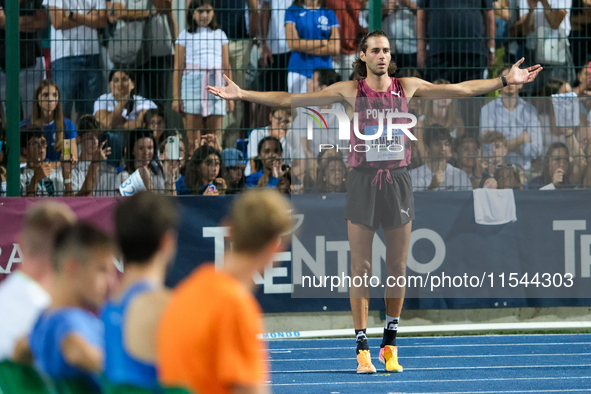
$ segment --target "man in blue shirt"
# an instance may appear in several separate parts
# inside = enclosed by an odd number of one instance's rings
[[[56,237],[52,257],[54,281],[51,293],[52,302],[49,308],[41,314],[29,337],[29,344],[37,369],[55,379],[83,378],[90,383],[96,382],[96,374],[102,370],[103,362],[103,344],[104,338],[102,322],[93,314],[104,302],[107,295],[108,285],[113,269],[113,248],[111,239],[101,231],[89,224],[79,223],[62,230]]]
[[[261,187],[269,187],[276,188],[280,178],[282,177],[285,172],[282,167],[283,162],[282,158],[283,149],[280,142],[277,138],[270,136],[264,138],[259,142],[258,149],[258,158],[262,164],[262,168],[257,172],[250,175],[246,178],[246,188]]]

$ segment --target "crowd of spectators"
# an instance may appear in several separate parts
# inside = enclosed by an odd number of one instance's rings
[[[72,195],[119,196],[119,187],[137,172],[146,190],[175,195],[215,195],[235,193],[246,187],[275,187],[289,193],[338,192],[346,189],[348,147],[337,137],[335,116],[326,116],[328,129],[309,138],[305,131],[310,118],[299,109],[267,108],[248,103],[222,100],[206,91],[205,86],[222,84],[225,75],[243,88],[305,92],[321,90],[339,81],[357,77],[352,72],[358,41],[368,28],[367,0],[189,0],[176,10],[171,0],[20,0],[21,194],[32,196]],[[439,85],[503,75],[511,63],[524,56],[527,64],[541,63],[544,70],[532,85],[503,87],[495,98],[411,100],[408,110],[418,117],[411,167],[415,190],[467,190],[479,187],[502,187],[494,172],[513,170],[518,181],[514,188],[591,187],[590,133],[591,105],[591,49],[586,38],[591,21],[591,7],[585,1],[559,0],[417,0],[392,0],[382,3],[382,28],[390,39],[397,77],[419,76]],[[6,97],[6,54],[4,0],[0,0],[0,108],[4,113]],[[1,195],[5,195],[6,144],[2,130],[0,152]],[[319,146],[333,146],[340,159],[320,154]]]

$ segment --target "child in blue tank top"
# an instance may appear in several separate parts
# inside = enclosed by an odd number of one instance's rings
[[[124,200],[117,208],[115,216],[116,239],[124,259],[125,269],[120,288],[106,304],[102,311],[101,316],[105,329],[105,376],[111,385],[130,385],[154,390],[159,387],[156,371],[155,333],[160,314],[168,300],[168,292],[164,287],[166,269],[176,253],[176,229],[178,221],[178,212],[174,201],[163,196],[148,192],[140,192]]]

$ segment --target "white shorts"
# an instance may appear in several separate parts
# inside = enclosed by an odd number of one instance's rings
[[[303,93],[307,93],[307,84],[310,78],[307,78],[305,75],[293,72],[288,72],[288,92],[294,94]]]
[[[202,93],[207,85],[216,86],[215,76],[214,72],[210,74],[210,81],[204,82],[205,72],[201,71],[193,71],[183,75],[181,86],[181,97],[183,101],[184,111],[189,114],[198,115],[205,115],[203,110],[207,104],[208,115],[226,115],[226,100],[207,92],[207,99],[202,99]]]

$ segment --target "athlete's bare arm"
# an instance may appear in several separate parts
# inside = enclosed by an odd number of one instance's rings
[[[503,87],[501,78],[466,81],[458,84],[436,85],[418,78],[400,78],[406,97],[466,97],[482,95],[492,91],[497,90]],[[519,65],[523,64],[524,58],[515,63],[512,67],[508,74],[504,75],[508,84],[522,84],[532,82],[543,68],[539,65],[532,66],[526,69],[519,69]]]
[[[355,99],[357,92],[357,81],[345,81],[336,83],[320,91],[316,92],[297,94],[293,94],[285,92],[262,92],[242,90],[232,81],[224,75],[227,86],[221,87],[207,86],[207,90],[211,93],[225,99],[235,99],[248,101],[272,107],[291,107],[292,102],[292,98],[315,98],[313,105],[329,105],[337,102],[354,107],[354,103],[347,99]]]

